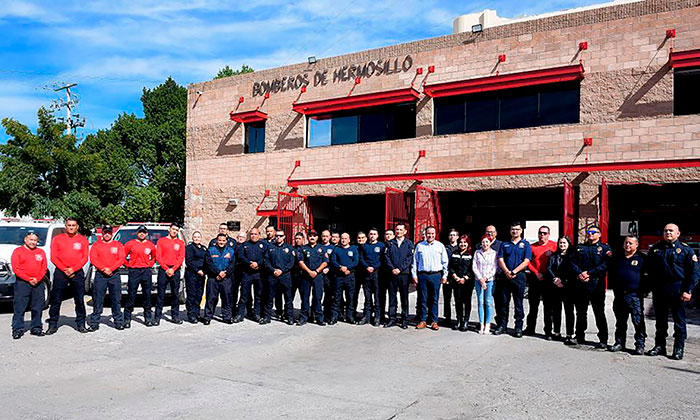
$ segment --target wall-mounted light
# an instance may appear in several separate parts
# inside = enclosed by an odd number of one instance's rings
[[[228,205],[234,207],[238,206],[238,199],[234,198],[229,198],[228,201]]]
[[[201,95],[204,93],[202,91],[198,90],[196,92],[197,95]]]
[[[471,30],[472,33],[479,33],[483,31],[483,25],[481,24],[475,24],[477,25],[472,25]]]
[[[315,64],[317,62],[317,58],[314,56],[309,56],[308,59],[307,58],[309,64]]]

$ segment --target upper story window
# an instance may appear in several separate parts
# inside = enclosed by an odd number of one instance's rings
[[[674,69],[674,92],[673,103],[674,115],[687,115],[700,113],[700,67],[692,67],[690,68],[680,68]]]
[[[405,103],[335,112],[309,116],[307,129],[308,147],[371,142],[415,137],[416,127],[416,102]]]
[[[452,134],[561,124],[578,123],[580,118],[580,80],[567,82],[555,83],[477,93],[439,98],[435,98],[435,135]]]
[[[265,121],[257,121],[257,122],[244,123],[245,131],[244,153],[260,153],[264,152],[265,146]]]

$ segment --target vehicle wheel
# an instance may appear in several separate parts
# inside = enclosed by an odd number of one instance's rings
[[[51,283],[49,279],[45,280],[45,286],[44,297],[45,299],[44,310],[48,309],[50,305],[50,301]]]
[[[185,304],[186,302],[184,283],[184,281],[181,286],[180,291],[178,295],[179,303],[181,304]]]

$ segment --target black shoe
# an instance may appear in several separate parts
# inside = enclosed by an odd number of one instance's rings
[[[152,321],[152,326],[159,326],[160,324],[160,319],[157,319]]]
[[[624,345],[620,342],[616,342],[616,343],[608,347],[608,351],[613,352],[618,352],[623,350],[624,349]]]
[[[554,337],[552,336],[554,335],[548,334],[545,335],[545,340],[548,341],[553,341]]]
[[[577,344],[580,345],[584,345],[586,343],[585,338],[581,338],[577,337],[575,339]]]
[[[81,331],[80,327],[77,328],[78,332],[95,332],[99,330],[99,325],[91,325],[86,328],[85,327],[81,327],[86,330],[85,331]]]
[[[646,355],[651,356],[665,356],[667,355],[666,348],[659,345],[657,345],[654,347],[646,353]]]
[[[369,320],[367,318],[363,318],[355,323],[357,324],[355,325],[365,325],[369,323]]]
[[[234,323],[239,323],[243,321],[244,320],[243,316],[239,315],[237,315],[233,320]]]
[[[144,323],[146,327],[150,327],[154,326],[154,325],[153,321],[149,320],[146,320]]]
[[[231,319],[224,319],[223,322],[227,324],[231,325],[233,324],[233,320]]]
[[[407,320],[403,320],[401,323],[400,328],[405,330],[406,329],[408,328],[408,322]]]
[[[188,319],[188,322],[192,324],[197,324],[198,322],[199,321],[195,318],[193,319]]]
[[[300,326],[304,326],[307,322],[307,321],[303,319],[299,319],[297,322],[297,325]]]
[[[394,320],[389,320],[384,326],[384,328],[390,328],[396,325],[396,321]]]
[[[210,319],[203,319],[202,322],[202,324],[206,326],[206,325],[210,325],[211,321]]]
[[[116,330],[124,330],[124,325],[117,325],[115,326]]]
[[[13,330],[12,333],[12,338],[15,339],[19,339],[24,335],[24,331],[20,330]]]
[[[331,318],[329,322],[328,321],[328,325],[332,325],[330,326],[337,324],[337,322],[338,322],[336,318]]]
[[[683,344],[674,344],[674,347],[673,352],[671,356],[671,359],[676,360],[683,360],[684,346]]]
[[[285,323],[288,325],[290,325],[290,326],[294,325],[294,323],[293,319],[286,319]]]
[[[320,319],[315,321],[316,325],[320,326],[324,326],[327,324],[323,321],[325,320]]]
[[[608,347],[607,343],[602,341],[599,342],[594,344],[593,347],[597,349],[607,349]]]
[[[33,329],[30,331],[30,335],[36,336],[38,337],[42,337],[46,334],[40,329],[42,328],[36,328],[38,329]]]
[[[56,326],[49,326],[45,333],[45,335],[52,335],[56,333],[58,329]]]
[[[99,329],[99,326],[93,330],[91,330],[87,328],[84,326],[79,326],[75,329],[80,333],[87,333],[93,331],[97,331],[95,330]]]
[[[506,331],[506,329],[504,327],[500,326],[493,331],[493,335],[495,335],[497,336],[505,333]]]
[[[635,346],[635,350],[631,353],[634,355],[643,355],[644,353],[644,345],[639,345],[639,344]]]
[[[523,331],[520,329],[516,329],[514,333],[514,337],[517,338],[522,338],[523,336]]]
[[[576,345],[576,341],[571,337],[566,337],[564,341],[564,344],[568,346],[571,346]]]
[[[265,324],[269,324],[271,323],[271,319],[270,317],[266,317],[261,320],[261,321],[265,323]]]
[[[183,324],[183,321],[180,319],[172,319],[172,323],[176,324],[180,325],[178,324]]]
[[[534,329],[526,328],[522,333],[527,336],[533,336],[535,335],[535,331]]]
[[[130,329],[131,325],[131,321],[125,321],[123,325],[123,328],[126,329]]]
[[[371,324],[373,327],[377,327],[381,326],[381,323],[379,319],[377,318],[376,320],[375,318]]]

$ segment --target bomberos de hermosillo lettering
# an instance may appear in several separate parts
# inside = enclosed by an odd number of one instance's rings
[[[266,81],[254,82],[252,92],[253,97],[263,95],[267,93],[271,94],[299,89],[303,86],[307,86],[313,84],[314,87],[351,80],[358,78],[369,78],[375,76],[385,76],[409,71],[413,65],[413,59],[409,54],[402,58],[382,59],[372,60],[368,62],[355,65],[346,65],[330,70],[329,69],[321,70],[311,73],[307,72],[285,76]]]

